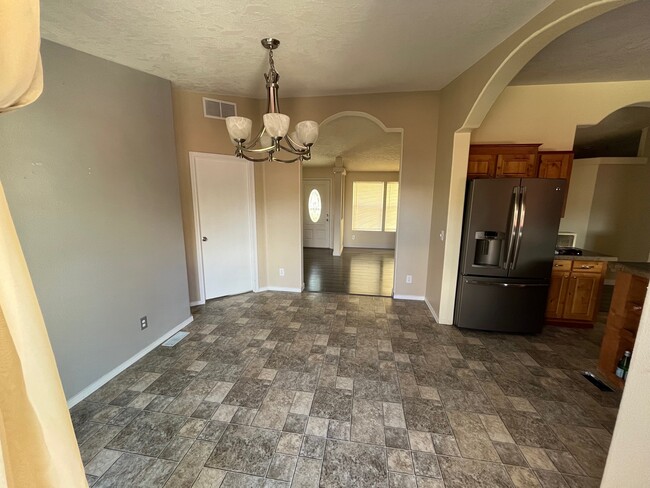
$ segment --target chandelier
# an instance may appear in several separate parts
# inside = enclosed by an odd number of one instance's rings
[[[235,116],[226,118],[226,126],[230,137],[236,147],[235,156],[254,162],[274,161],[285,163],[307,160],[311,159],[311,146],[317,141],[319,130],[318,124],[314,121],[303,121],[296,124],[295,131],[288,135],[290,123],[290,116],[280,113],[278,96],[279,80],[280,76],[274,67],[273,52],[280,44],[279,40],[272,38],[261,39],[261,44],[268,50],[269,60],[269,71],[265,74],[268,106],[266,112],[263,116],[263,124],[257,135],[251,140],[252,121],[248,118]],[[277,157],[282,151],[289,154],[285,157]],[[253,157],[256,155],[264,155],[264,157]]]

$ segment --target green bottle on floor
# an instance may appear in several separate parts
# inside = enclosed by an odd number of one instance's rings
[[[624,380],[626,379],[628,372],[631,359],[631,351],[625,351],[623,357],[619,361],[615,372],[616,376]]]

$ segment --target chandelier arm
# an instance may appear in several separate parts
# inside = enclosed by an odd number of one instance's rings
[[[275,146],[271,146],[264,148],[260,148],[254,149],[250,148],[242,147],[242,150],[245,151],[255,153],[267,153],[271,151],[275,150]]]
[[[237,153],[237,151],[235,154],[236,156],[247,160],[253,162],[265,162],[269,161],[269,157],[265,158],[252,158],[241,152]]]
[[[280,148],[285,151],[298,156],[302,156],[306,154],[307,154],[307,150],[301,150],[299,149],[295,150],[284,145],[280,144]]]
[[[298,161],[303,156],[299,156],[293,159],[288,160],[284,159],[277,158],[273,156],[271,158],[272,161],[283,163],[292,163]]]
[[[305,151],[306,147],[292,140],[290,136],[288,134],[285,138],[289,144],[289,145],[293,150],[298,151]]]

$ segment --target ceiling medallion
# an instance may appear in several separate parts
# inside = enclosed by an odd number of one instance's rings
[[[274,161],[285,163],[289,163],[311,159],[311,147],[317,140],[320,126],[314,121],[303,121],[296,124],[295,131],[287,135],[290,123],[290,116],[280,113],[278,97],[279,74],[274,67],[273,52],[280,44],[279,40],[272,38],[266,38],[261,40],[262,45],[268,50],[269,58],[269,70],[265,75],[268,101],[267,112],[263,116],[263,125],[256,137],[251,140],[252,121],[248,118],[235,116],[226,118],[226,125],[230,138],[236,146],[235,156],[254,162]],[[288,153],[288,158],[277,157],[282,151]],[[265,157],[257,158],[252,156],[265,154]]]

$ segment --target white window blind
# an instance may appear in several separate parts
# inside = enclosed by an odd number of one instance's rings
[[[384,182],[353,182],[353,188],[352,229],[360,231],[382,231],[384,199]]]
[[[397,216],[398,195],[399,189],[399,182],[387,182],[386,187],[386,200],[385,211],[384,230],[387,232],[396,232]]]

